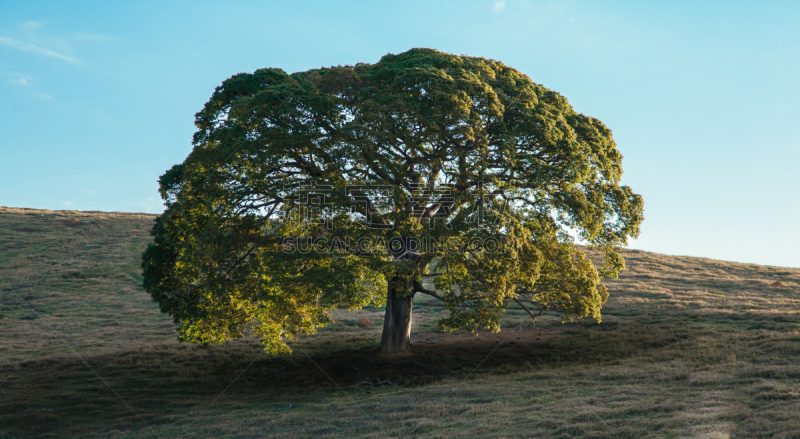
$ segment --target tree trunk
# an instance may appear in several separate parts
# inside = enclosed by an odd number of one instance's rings
[[[385,354],[406,353],[410,353],[410,335],[412,319],[412,313],[413,293],[409,288],[401,289],[400,278],[397,277],[388,283],[387,301],[381,345],[381,353]],[[408,296],[402,296],[399,294],[404,294],[408,292]]]

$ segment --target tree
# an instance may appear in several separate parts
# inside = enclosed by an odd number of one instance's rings
[[[174,316],[180,339],[200,343],[219,343],[251,333],[262,338],[267,352],[289,351],[285,340],[332,322],[327,312],[335,308],[358,309],[367,305],[386,306],[381,349],[384,353],[409,352],[413,298],[417,292],[440,299],[450,312],[438,323],[443,330],[500,330],[500,318],[507,306],[520,306],[534,318],[545,311],[561,312],[564,320],[592,318],[600,322],[600,311],[609,294],[600,279],[616,276],[625,265],[617,250],[638,234],[643,205],[642,198],[620,183],[622,158],[607,127],[598,120],[575,112],[564,97],[497,61],[448,54],[429,49],[413,49],[397,55],[386,55],[378,63],[324,68],[289,74],[279,69],[262,69],[225,80],[197,115],[191,155],[160,177],[160,193],[167,207],[153,228],[154,241],[143,254],[144,286],[164,312]],[[604,253],[604,263],[599,271],[575,244],[575,237]]]

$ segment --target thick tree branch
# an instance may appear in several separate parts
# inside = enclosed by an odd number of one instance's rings
[[[413,282],[412,287],[415,292],[419,292],[424,294],[429,295],[442,301],[446,300],[436,292],[435,290],[431,290],[424,288],[422,284],[418,282]]]

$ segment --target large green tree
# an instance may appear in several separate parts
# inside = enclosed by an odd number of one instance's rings
[[[625,265],[617,250],[638,233],[642,215],[642,198],[620,184],[622,155],[617,150],[610,131],[601,121],[575,112],[566,99],[500,62],[417,48],[397,55],[386,55],[377,63],[316,69],[290,74],[278,69],[262,69],[225,80],[197,115],[191,155],[160,177],[160,190],[167,207],[153,228],[154,241],[143,255],[144,286],[164,312],[174,317],[181,340],[215,344],[252,334],[260,337],[269,352],[289,351],[285,340],[332,322],[327,312],[335,308],[357,309],[367,305],[386,306],[381,348],[383,353],[409,352],[413,297],[419,292],[440,299],[450,312],[439,323],[443,330],[487,328],[499,332],[501,315],[508,306],[520,306],[533,317],[545,311],[561,312],[565,320],[592,318],[598,321],[608,294],[600,279],[616,276]],[[605,253],[604,263],[599,271],[575,244],[575,238]]]

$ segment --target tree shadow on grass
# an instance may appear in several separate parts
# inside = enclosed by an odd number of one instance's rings
[[[581,364],[599,364],[617,361],[681,340],[673,332],[647,326],[611,324],[586,328],[569,325],[545,329],[522,329],[504,328],[500,334],[436,333],[418,334],[408,355],[382,356],[376,346],[353,350],[320,352],[308,357],[301,352],[277,357],[266,356],[257,344],[242,342],[222,346],[160,345],[103,355],[51,357],[24,363],[14,372],[10,366],[0,367],[3,377],[12,374],[0,389],[0,435],[55,436],[84,435],[113,428],[124,429],[141,428],[151,424],[162,424],[203,409],[225,391],[225,396],[214,404],[225,405],[226,398],[247,399],[256,396],[262,401],[278,394],[294,393],[301,397],[309,395],[312,388],[350,389],[362,382],[376,383],[387,381],[400,386],[429,384],[449,377],[459,379],[475,376]]]

